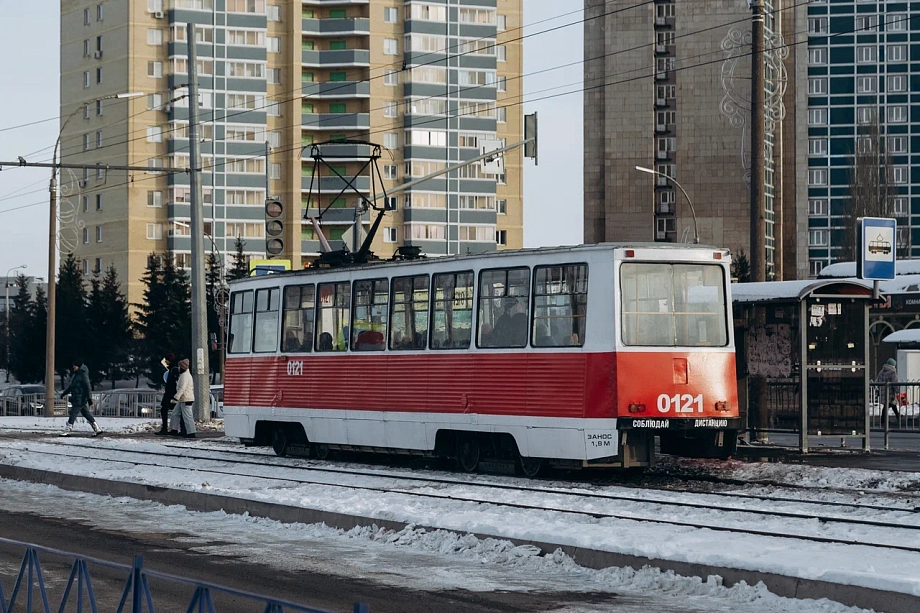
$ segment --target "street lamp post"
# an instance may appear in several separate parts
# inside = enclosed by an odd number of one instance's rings
[[[6,285],[5,304],[6,342],[6,382],[9,383],[10,378],[10,360],[11,356],[10,345],[10,314],[9,293],[10,281],[9,281],[11,272],[18,269],[24,269],[28,266],[24,264],[10,268],[7,272],[5,284]]]
[[[49,417],[54,415],[55,376],[54,364],[55,358],[56,279],[57,231],[57,176],[58,152],[62,136],[67,125],[85,106],[94,104],[104,100],[132,98],[145,95],[141,92],[130,92],[103,96],[89,101],[79,106],[69,114],[62,124],[55,144],[52,160],[52,170],[49,188],[50,193],[49,204],[48,280],[47,303],[45,382],[46,390],[44,408],[44,415]]]
[[[678,187],[683,194],[687,201],[692,215],[694,226],[694,235],[693,244],[699,244],[699,236],[697,219],[692,202],[689,196],[682,186],[673,178],[664,173],[648,168],[639,166],[635,166],[635,170],[662,177],[666,179]]]

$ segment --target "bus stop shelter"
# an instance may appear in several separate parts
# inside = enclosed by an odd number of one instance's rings
[[[874,301],[870,284],[855,280],[820,279],[815,280],[736,284],[732,286],[739,386],[748,434],[752,440],[767,442],[770,432],[798,434],[800,451],[807,452],[811,440],[824,438],[861,438],[864,450],[869,450],[869,353],[868,330],[869,307]]]

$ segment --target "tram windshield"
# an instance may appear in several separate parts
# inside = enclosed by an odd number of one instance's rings
[[[623,341],[626,346],[719,347],[728,345],[728,326],[725,296],[724,270],[721,266],[712,264],[682,264],[627,262],[620,267],[621,324]]]

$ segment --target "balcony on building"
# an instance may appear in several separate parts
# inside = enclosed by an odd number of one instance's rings
[[[370,193],[370,179],[367,175],[358,177],[349,176],[341,177],[333,175],[331,170],[327,168],[322,168],[320,176],[316,177],[310,176],[302,176],[302,189],[305,193],[311,190],[312,183],[312,193],[337,194],[345,190],[343,196],[348,197],[358,197],[354,190],[364,194]],[[349,188],[347,180],[352,182]]]
[[[302,126],[305,129],[316,130],[368,130],[370,126],[370,117],[369,113],[302,113]]]
[[[664,81],[669,79],[671,71],[667,70],[655,70],[655,80],[660,81]]]
[[[355,210],[353,206],[324,209],[322,216],[321,225],[334,225],[338,226],[345,225],[352,225],[355,221]],[[305,210],[304,218],[318,218],[321,210],[322,209],[312,207]],[[370,211],[366,211],[361,216],[362,224],[367,225],[371,223],[371,216]],[[349,204],[357,197],[348,199]]]
[[[655,159],[660,161],[663,160],[670,160],[673,156],[675,152],[668,150],[656,150],[655,155]]]
[[[670,132],[670,126],[667,124],[658,123],[655,127],[655,135],[661,135],[666,134]]]
[[[675,28],[675,17],[668,17],[656,16],[655,21],[655,28]]]
[[[324,19],[310,18],[302,18],[302,34],[316,36],[370,35],[370,29],[369,19],[364,17],[357,17],[353,18],[328,18]]]
[[[366,67],[370,65],[370,54],[369,50],[363,49],[344,49],[340,50],[302,50],[302,65],[308,67],[321,67],[325,68],[342,67]]]
[[[656,108],[670,108],[670,104],[671,100],[666,98],[656,98],[655,104]]]
[[[370,94],[370,85],[368,81],[330,81],[326,82],[303,82],[302,96],[314,98],[369,98]]]

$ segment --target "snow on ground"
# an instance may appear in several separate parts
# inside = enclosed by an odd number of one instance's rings
[[[601,549],[638,556],[731,567],[848,584],[920,595],[920,578],[915,571],[920,561],[920,554],[872,547],[814,543],[781,538],[733,534],[683,526],[671,526],[631,520],[592,517],[554,511],[511,509],[493,504],[424,499],[397,492],[380,492],[329,485],[392,487],[416,491],[433,489],[430,485],[408,484],[391,477],[389,484],[377,477],[321,474],[283,464],[267,467],[235,465],[224,453],[206,451],[213,441],[188,442],[198,455],[213,453],[213,459],[157,458],[155,468],[130,464],[144,457],[115,450],[115,446],[143,452],[164,451],[161,440],[116,438],[92,442],[90,448],[81,447],[88,441],[80,439],[27,440],[8,439],[0,443],[0,461],[19,466],[233,496],[248,499],[393,520],[451,530]],[[870,541],[895,538],[899,544],[917,545],[918,535],[885,528],[827,526],[816,520],[795,520],[803,533]],[[703,524],[713,521],[714,512],[659,505],[606,503],[602,510],[610,508],[640,516]],[[719,514],[717,524],[744,524],[757,529],[787,531],[791,521]],[[537,504],[557,503],[551,495],[516,491],[503,494],[517,502]],[[481,496],[481,489],[461,485],[436,489],[459,496]],[[324,484],[297,484],[294,479],[327,480]],[[80,461],[70,461],[46,452],[71,454]],[[590,510],[600,509],[600,503],[592,500]]]
[[[723,587],[719,578],[684,578],[655,568],[590,570],[579,566],[561,552],[541,557],[533,547],[516,547],[506,540],[477,538],[444,531],[427,531],[412,527],[396,532],[361,527],[346,532],[321,525],[287,524],[246,516],[193,512],[179,506],[69,492],[49,486],[1,480],[0,510],[18,513],[32,513],[42,508],[42,515],[61,519],[84,518],[88,526],[139,534],[170,534],[199,553],[236,558],[285,571],[316,571],[343,577],[366,577],[386,585],[424,591],[446,590],[542,592],[567,593],[571,601],[555,613],[597,613],[610,610],[611,604],[580,604],[580,594],[614,593],[617,613],[668,611],[672,613],[800,613],[858,613],[862,610],[826,600],[792,600],[773,595],[761,584]],[[171,526],[182,526],[178,534]]]

